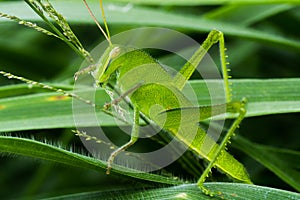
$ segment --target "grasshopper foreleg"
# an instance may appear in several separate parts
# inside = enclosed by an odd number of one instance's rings
[[[76,81],[80,75],[86,74],[91,72],[95,70],[97,67],[97,66],[98,65],[95,64],[91,65],[85,68],[80,70],[81,71],[77,71],[74,75],[74,80]]]
[[[140,88],[141,85],[142,87],[142,83],[139,83],[137,84],[122,94],[117,98],[110,102],[105,104],[104,106],[104,110],[105,108],[106,110],[110,108],[112,105],[116,105],[123,99],[128,95],[131,93],[132,93],[139,88]]]

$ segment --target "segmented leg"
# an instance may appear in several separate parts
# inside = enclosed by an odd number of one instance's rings
[[[109,103],[107,103],[104,105],[104,109],[108,109],[112,106],[110,105],[116,105],[124,98],[131,93],[132,93],[139,88],[140,88],[141,85],[142,87],[142,83],[138,83],[127,91],[120,95],[120,96]]]
[[[131,146],[138,140],[139,134],[139,109],[135,107],[134,110],[134,123],[132,128],[130,141],[120,147],[111,153],[110,157],[108,158],[107,165],[107,169],[106,174],[110,174],[110,171],[112,167],[112,164],[114,160],[117,155]]]
[[[80,75],[86,74],[91,72],[95,70],[97,67],[97,65],[93,64],[95,65],[91,65],[85,68],[80,70],[81,71],[77,71],[74,75],[74,80],[76,81]]]
[[[245,106],[246,102],[246,98],[242,99],[239,109],[239,110],[236,111],[239,112],[239,115],[234,122],[228,131],[223,140],[216,151],[212,159],[209,164],[204,171],[201,176],[197,183],[198,187],[206,194],[212,196],[215,194],[206,188],[205,188],[203,184],[206,179],[211,171],[212,167],[214,167],[215,163],[218,158],[218,157],[225,148],[230,139],[234,134],[235,130],[239,127],[239,125],[245,116],[246,112]]]
[[[197,53],[192,57],[190,62],[194,63],[194,67],[197,66],[195,63],[199,63],[202,58],[208,49],[215,43],[219,42],[219,49],[223,79],[224,84],[225,94],[226,103],[230,103],[232,101],[231,94],[231,88],[230,88],[228,71],[225,51],[226,51],[223,33],[216,30],[212,30],[209,34],[207,38],[202,45],[202,49],[199,49]],[[212,167],[214,166],[216,161],[218,157],[225,148],[226,145],[234,134],[234,132],[241,122],[245,116],[246,112],[245,106],[246,98],[241,101],[240,107],[235,110],[239,115],[234,122],[228,131],[226,135],[221,143],[218,148],[209,164],[199,179],[197,184],[205,194],[213,196],[214,193],[210,191],[202,185],[207,177],[208,177]],[[181,74],[182,73],[184,77],[189,77],[192,71],[191,68],[193,67],[186,64],[182,70]]]

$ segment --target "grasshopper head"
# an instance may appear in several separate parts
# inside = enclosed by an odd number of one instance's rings
[[[111,75],[116,69],[112,68],[110,68],[110,64],[112,60],[119,56],[121,52],[121,50],[120,46],[116,45],[113,45],[109,47],[108,48],[101,57],[98,63],[96,64],[98,65],[96,70],[93,74],[94,77],[96,81],[97,85],[101,85],[106,83],[110,77]]]
[[[116,57],[120,54],[120,47],[117,46],[112,44],[109,31],[107,24],[103,6],[102,0],[100,0],[100,5],[102,16],[103,22],[105,26],[105,31],[98,22],[95,16],[88,5],[86,1],[87,0],[83,0],[84,3],[86,7],[92,18],[107,41],[109,43],[109,47],[107,49],[101,57],[99,61],[96,65],[96,69],[92,74],[95,80],[97,85],[101,85],[103,84],[105,85],[113,71],[109,73],[106,73],[107,70],[112,59]]]

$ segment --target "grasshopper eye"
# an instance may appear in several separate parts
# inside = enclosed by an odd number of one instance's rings
[[[116,57],[120,54],[121,50],[121,48],[119,47],[114,47],[110,53],[109,56],[111,59]]]

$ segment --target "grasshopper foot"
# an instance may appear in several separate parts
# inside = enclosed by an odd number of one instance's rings
[[[107,161],[107,165],[106,174],[109,175],[112,168],[112,164],[114,160],[114,159],[117,155],[119,153],[123,150],[119,148],[117,149],[116,150],[112,152]]]
[[[135,143],[137,140],[137,138],[136,137],[132,137],[129,142],[128,142],[111,153],[107,161],[107,167],[106,174],[110,174],[110,172],[112,168],[112,164],[114,160],[117,155],[125,150]]]
[[[222,199],[223,199],[223,197],[222,192],[214,192],[209,189],[208,188],[204,186],[204,183],[206,179],[211,171],[210,172],[210,168],[207,168],[206,170],[199,179],[197,183],[198,188],[201,189],[202,192],[206,195],[212,197],[217,196]]]
[[[215,193],[211,191],[205,187],[204,186],[202,183],[201,187],[199,184],[198,186],[204,194],[210,196],[211,197],[215,196]]]

